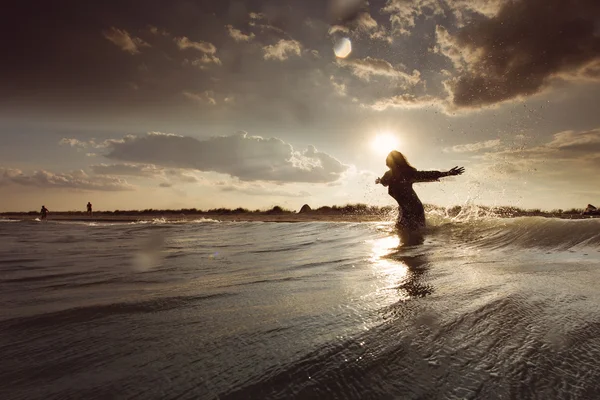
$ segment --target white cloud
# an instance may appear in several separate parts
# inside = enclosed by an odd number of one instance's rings
[[[363,104],[363,107],[370,108],[378,111],[382,111],[391,108],[396,108],[407,109],[429,107],[436,107],[443,111],[446,111],[446,101],[443,99],[428,95],[417,96],[410,94],[403,94],[380,99],[372,104]]]
[[[226,25],[226,27],[231,38],[232,38],[237,42],[246,42],[251,41],[255,37],[254,33],[246,34],[235,28],[231,25]]]
[[[283,61],[289,58],[289,56],[294,54],[300,57],[302,46],[298,41],[294,40],[289,40],[281,39],[278,43],[274,45],[270,45],[263,47],[264,55],[264,60],[276,60]]]
[[[82,149],[87,147],[88,146],[88,142],[81,141],[77,139],[73,138],[64,138],[59,141],[60,146],[61,145],[67,145],[74,148],[80,148]]]
[[[122,50],[130,53],[131,54],[136,54],[140,53],[140,47],[150,47],[150,45],[141,39],[137,37],[132,37],[127,31],[111,27],[111,28],[103,32],[103,36],[117,46]]]
[[[208,54],[215,54],[217,49],[212,43],[206,42],[196,42],[192,41],[186,37],[178,37],[174,39],[179,49],[183,50],[188,49],[194,49],[202,52]]]
[[[420,73],[414,69],[412,75],[394,68],[389,61],[367,57],[363,59],[338,59],[337,64],[343,67],[349,68],[355,76],[367,81],[373,76],[382,76],[394,79],[400,79],[405,81],[410,84],[417,84],[420,80]]]
[[[129,162],[155,164],[160,166],[209,171],[227,174],[245,181],[300,182],[325,183],[336,181],[348,167],[329,155],[318,151],[312,145],[303,151],[296,151],[288,144],[277,138],[264,138],[256,136],[249,136],[244,132],[236,135],[216,137],[205,140],[199,140],[192,137],[181,137],[156,134],[137,137],[130,136],[118,141],[112,141],[109,152],[106,156],[111,159]]]
[[[64,145],[79,149],[94,148],[99,149],[107,147],[108,143],[107,141],[99,142],[98,143],[95,139],[91,139],[87,141],[83,141],[75,138],[63,138],[59,141],[59,145]],[[92,154],[91,152],[87,155]]]
[[[346,34],[350,32],[350,30],[348,27],[340,25],[334,25],[330,27],[328,32],[331,36],[332,35],[339,32],[339,33],[343,33]]]

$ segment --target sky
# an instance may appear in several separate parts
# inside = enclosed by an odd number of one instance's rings
[[[419,170],[443,170],[464,165],[465,175],[414,186],[423,202],[443,206],[471,204],[549,209],[583,208],[600,202],[600,3],[596,0],[330,0],[144,0],[110,0],[99,2],[33,0],[13,3],[0,16],[6,35],[1,35],[0,92],[0,211],[59,210],[84,210],[89,200],[97,210],[240,207],[265,210],[276,205],[289,209],[360,203],[383,206],[396,204],[385,188],[373,182],[386,171],[385,155],[396,148]]]

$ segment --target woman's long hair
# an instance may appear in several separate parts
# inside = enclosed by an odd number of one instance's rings
[[[392,150],[388,155],[386,159],[386,164],[390,169],[394,170],[398,170],[401,172],[416,172],[416,168],[415,168],[409,163],[404,155],[400,151]]]

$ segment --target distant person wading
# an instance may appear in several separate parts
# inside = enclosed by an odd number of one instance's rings
[[[49,210],[43,205],[40,212],[41,216],[41,220],[45,220],[47,218],[47,214]]]
[[[88,202],[87,205],[87,214],[88,216],[92,216],[92,206],[91,202]]]
[[[421,232],[425,227],[425,215],[423,205],[412,187],[413,183],[424,182],[434,182],[443,177],[459,175],[464,172],[464,167],[455,167],[446,172],[436,171],[419,171],[411,165],[408,162],[403,154],[395,150],[390,152],[386,159],[386,164],[389,169],[381,178],[377,178],[375,183],[388,187],[388,194],[398,202],[399,208],[399,215],[398,226],[402,240],[404,244],[414,244],[422,242],[422,237]]]

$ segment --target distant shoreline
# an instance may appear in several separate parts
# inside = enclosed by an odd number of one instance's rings
[[[233,209],[216,209],[204,211],[193,209],[169,210],[160,210],[98,211],[89,216],[85,212],[75,211],[64,211],[50,212],[47,220],[64,221],[93,222],[116,222],[125,223],[163,219],[168,222],[189,221],[204,219],[223,221],[252,222],[379,222],[390,221],[394,208],[390,206],[383,207],[369,206],[361,204],[341,206],[323,207],[313,210],[304,208],[299,212],[286,210],[278,206],[266,211],[257,210],[253,211],[241,208]],[[426,210],[436,210],[449,217],[455,217],[463,214],[467,216],[482,216],[491,215],[504,218],[527,217],[538,217],[568,219],[587,219],[600,217],[600,215],[582,215],[583,210],[573,209],[565,211],[561,210],[543,211],[538,209],[528,210],[519,209],[514,207],[467,207],[463,208],[459,206],[444,208],[427,205]],[[40,212],[8,212],[0,213],[0,219],[16,219],[33,220],[40,217]]]
[[[91,217],[75,215],[65,215],[60,213],[48,214],[47,219],[51,221],[64,221],[116,223],[121,223],[147,221],[154,221],[162,219],[169,222],[202,220],[203,219],[209,220],[239,222],[313,222],[317,221],[328,222],[382,222],[390,219],[380,215],[331,215],[287,214],[274,215],[260,214],[245,214],[241,215],[213,214],[180,215],[174,214],[163,215],[149,214],[127,215],[112,216],[110,215],[92,215]],[[24,214],[1,214],[0,219],[10,219],[33,220],[40,218],[39,215],[35,216]]]

